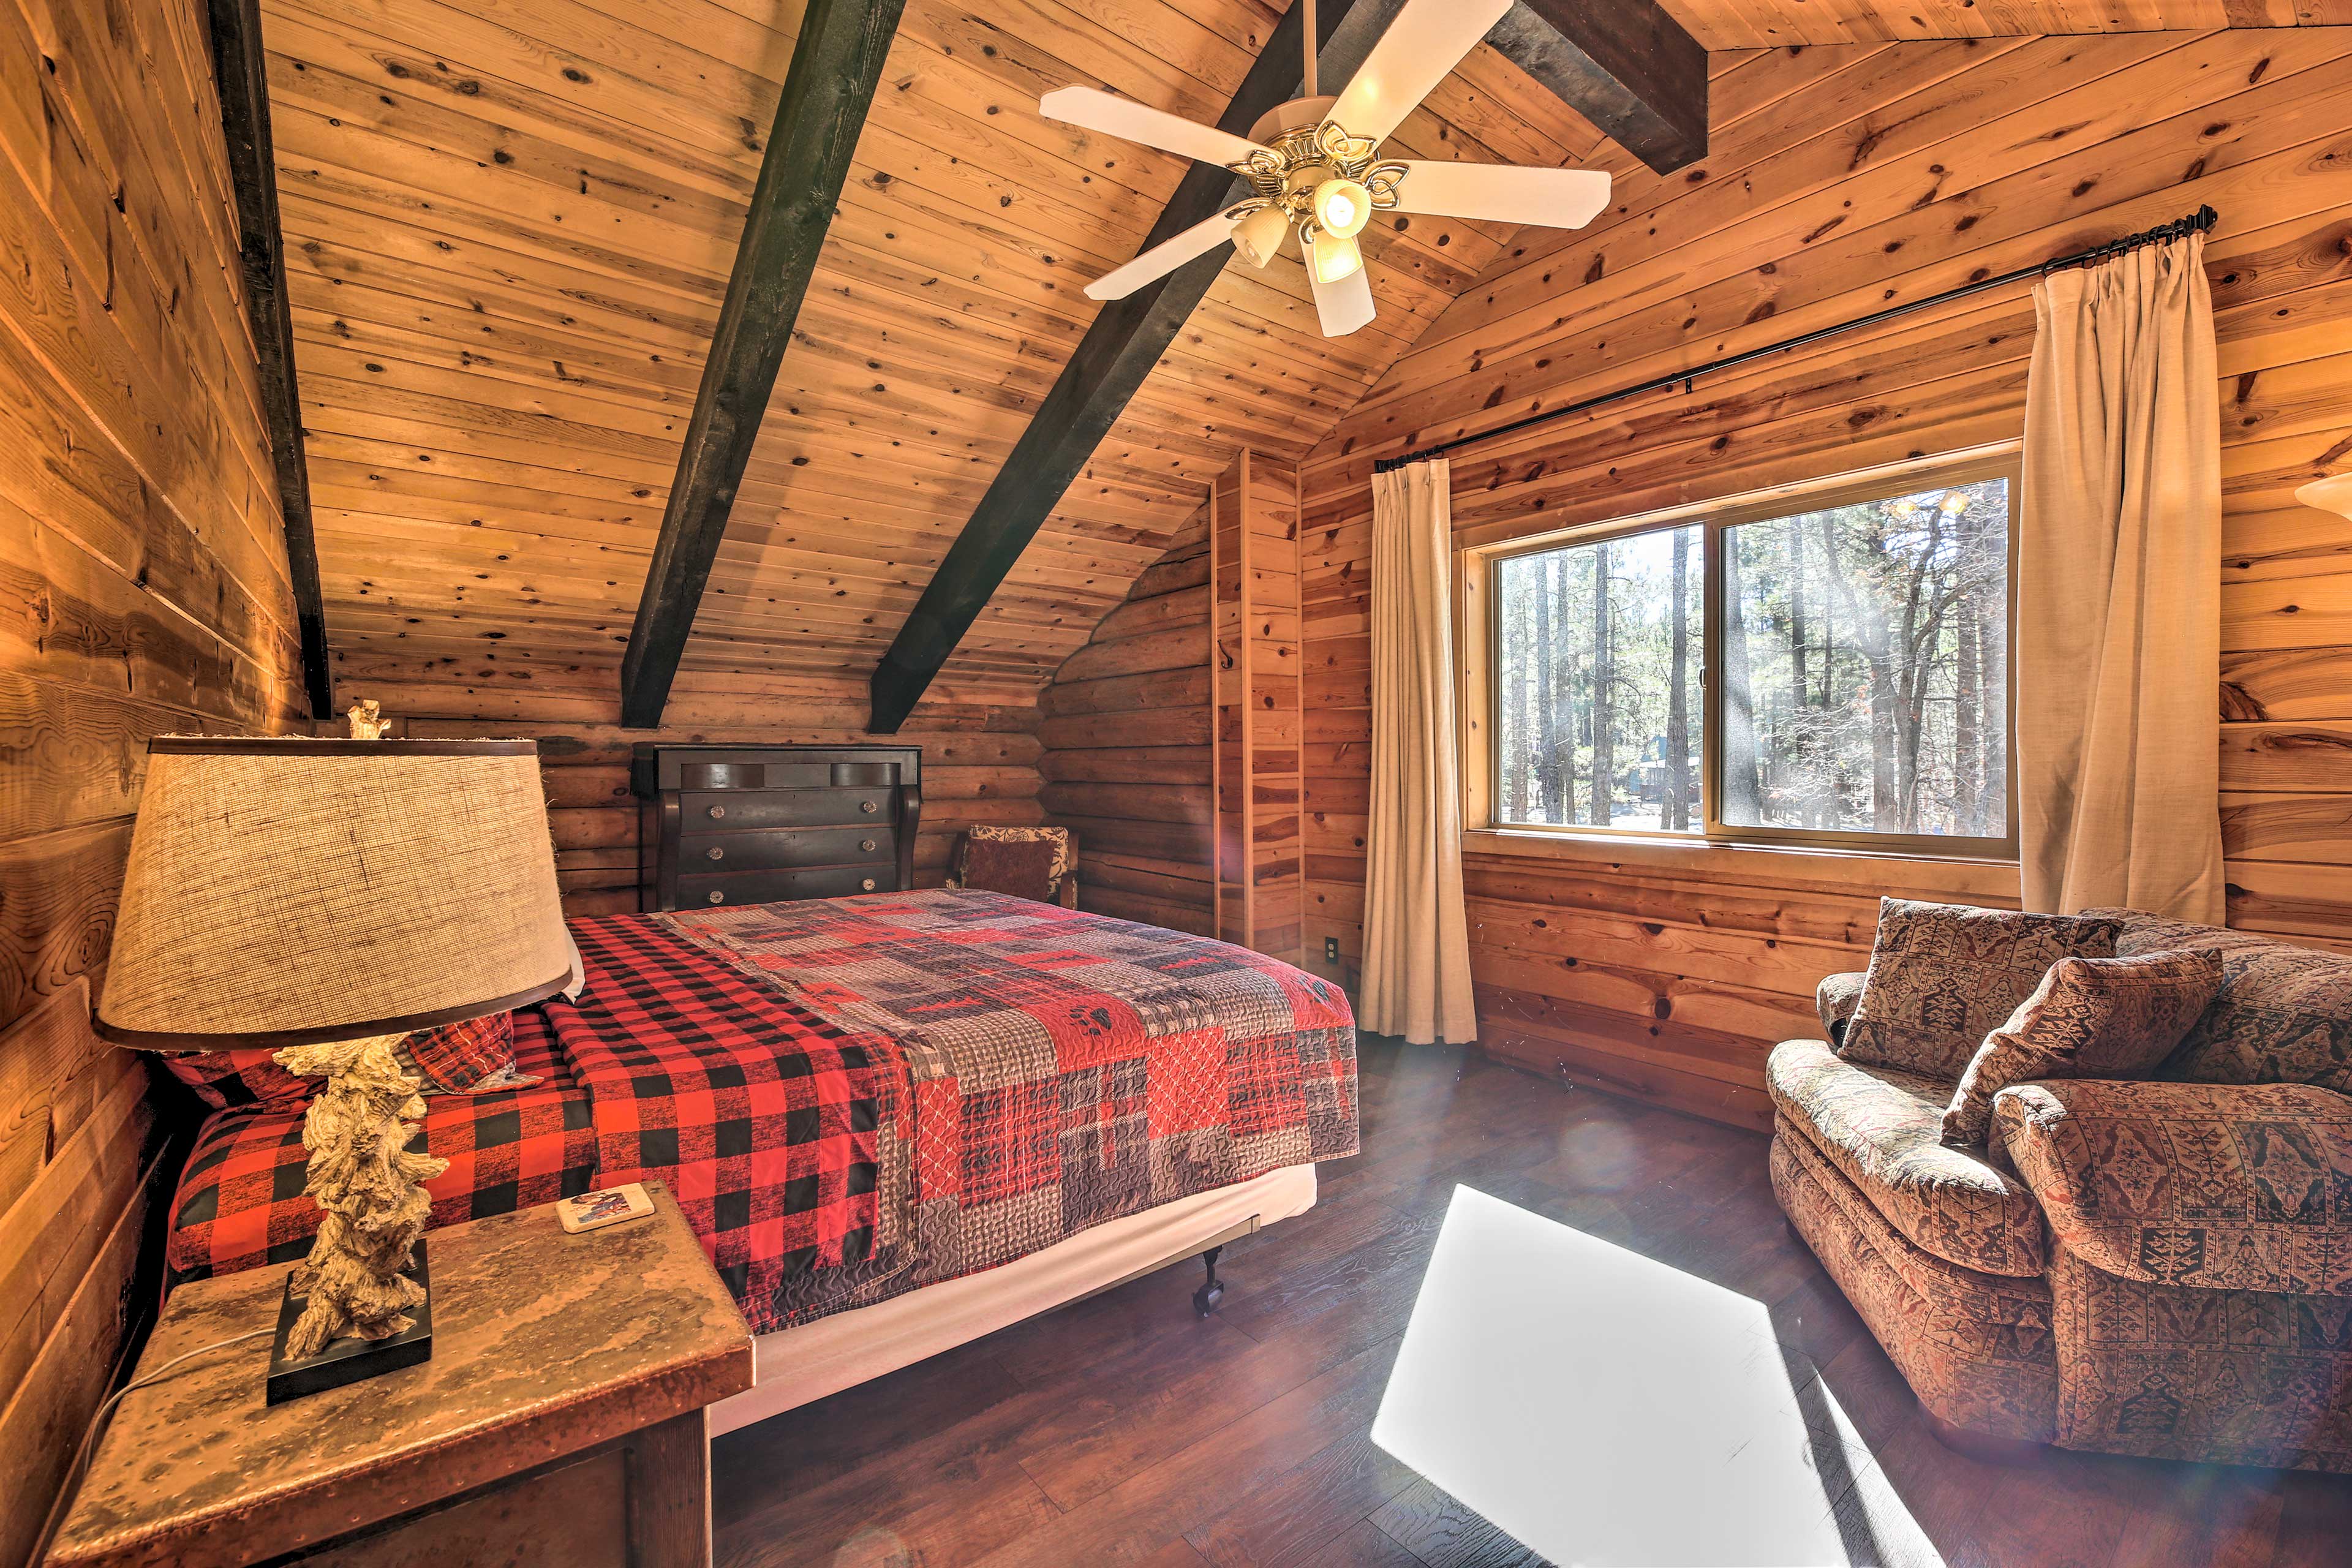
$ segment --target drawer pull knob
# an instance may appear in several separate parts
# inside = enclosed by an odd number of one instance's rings
[[[724,853],[723,848],[719,847],[712,847],[706,851],[707,858],[713,861],[723,860]]]
[[[878,809],[877,805],[875,801],[868,799],[860,802],[860,812],[866,814],[873,814]]]
[[[724,817],[726,814],[726,808],[720,805],[713,805],[708,807],[708,816],[713,819],[719,819]]]
[[[722,890],[712,890],[707,896],[707,901],[714,905],[722,903],[725,896]]]
[[[862,879],[861,886],[863,890],[873,890],[876,887],[876,879],[870,877]]]
[[[877,848],[877,840],[868,838],[861,841],[860,847],[862,851],[871,853]]]

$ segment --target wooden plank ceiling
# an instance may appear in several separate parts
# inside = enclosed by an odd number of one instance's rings
[[[618,666],[800,18],[795,0],[264,0],[281,207],[327,619],[345,700],[373,681],[436,671],[478,680]],[[1082,285],[1130,256],[1182,174],[1182,161],[1040,118],[1036,96],[1067,82],[1107,87],[1198,121],[1214,121],[1273,26],[1276,0],[910,0],[685,656],[684,668],[866,676],[1094,315]],[[1367,239],[1380,319],[1349,339],[1323,340],[1297,264],[1229,268],[943,672],[966,687],[1045,679],[1160,552],[1239,448],[1302,458],[1511,238],[1491,225],[1396,219]],[[1665,0],[1709,47],[1917,34],[2296,16],[2288,0],[2172,0],[2100,6],[2071,1]],[[1629,158],[1485,45],[1396,133],[1407,156],[1631,168]]]
[[[265,18],[288,258],[329,624],[347,695],[370,679],[429,667],[473,675],[617,662],[625,643],[800,15],[792,0],[512,0],[487,12],[428,0],[267,0]],[[1107,87],[1197,120],[1215,119],[1276,17],[1259,2],[911,0],[705,599],[686,668],[866,673],[1093,315],[1082,285],[1129,257],[1183,173],[1181,161],[1041,119],[1036,95],[1069,81]],[[1349,340],[1320,338],[1301,268],[1231,267],[947,668],[963,682],[1045,679],[1160,552],[1240,447],[1300,457],[1503,245],[1507,230],[1422,218],[1369,246],[1381,319]],[[1599,134],[1484,46],[1397,134],[1410,156],[1572,163],[1596,148]]]
[[[1661,5],[1711,50],[1908,39],[2329,25],[2352,22],[2352,0],[1660,0]]]

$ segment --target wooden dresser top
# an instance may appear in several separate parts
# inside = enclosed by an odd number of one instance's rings
[[[709,1405],[751,1385],[752,1361],[748,1326],[664,1185],[650,1182],[654,1216],[572,1236],[562,1233],[552,1207],[543,1206],[427,1232],[436,1344],[427,1363],[269,1407],[263,1401],[271,1342],[266,1336],[203,1356],[122,1401],[47,1560],[53,1564],[246,1563],[333,1537]],[[141,1363],[152,1370],[188,1350],[275,1323],[288,1267],[270,1267],[188,1284],[173,1292]]]

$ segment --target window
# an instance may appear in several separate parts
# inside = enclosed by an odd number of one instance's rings
[[[1660,519],[1470,552],[1464,575],[1467,602],[1486,619],[1486,656],[1467,668],[1465,711],[1486,714],[1486,744],[1467,748],[1473,823],[1994,854],[2011,847],[2009,603],[2013,459],[1941,465]]]
[[[1700,809],[1704,590],[1702,528],[1685,525],[1511,556],[1497,561],[1494,575],[1501,679],[1497,692],[1498,818],[1509,823],[1688,831],[1703,826]]]

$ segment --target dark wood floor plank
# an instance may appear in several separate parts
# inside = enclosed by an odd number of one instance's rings
[[[1341,1359],[1323,1346],[1295,1340],[1264,1343],[1219,1322],[1217,1342],[1201,1354],[1176,1358],[1150,1354],[1098,1366],[1084,1385],[1065,1391],[1048,1413],[1017,1436],[1012,1447],[1031,1478],[1063,1510],[1075,1508],[1309,1381]]]
[[[1546,1561],[1431,1482],[1422,1480],[1404,1489],[1371,1516],[1371,1523],[1407,1548],[1426,1568],[1546,1568]]]
[[[2348,1543],[2352,1543],[2352,1488],[2336,1478],[2297,1473],[2285,1476],[2281,1482],[2282,1511],[2271,1568],[2320,1568],[2324,1564],[2340,1564],[2347,1559]]]
[[[1212,1519],[1232,1500],[1278,1481],[1321,1453],[1339,1435],[1368,1426],[1377,1407],[1398,1347],[1391,1338],[1283,1396],[1021,1540],[977,1562],[988,1568],[1066,1568],[1072,1564],[1121,1562],[1146,1555]]]
[[[1300,1568],[1424,1568],[1420,1560],[1367,1520],[1353,1527],[1328,1545]]]
[[[1217,1568],[1298,1568],[1314,1562],[1378,1509],[1419,1479],[1413,1471],[1373,1445],[1368,1428],[1345,1435],[1276,1482],[1243,1497],[1215,1518],[1188,1532],[1188,1540]]]
[[[1005,1369],[988,1341],[953,1350],[925,1363],[714,1440],[711,1449],[715,1525],[723,1531],[748,1511],[773,1506],[775,1481],[785,1478],[794,1491],[803,1493],[892,1457],[1020,1394],[1024,1386]]]
[[[1858,1433],[1867,1458],[1816,1439],[1824,1496],[1853,1560],[1900,1568],[2340,1568],[2352,1563],[2352,1480],[2053,1451],[2031,1468],[1996,1468],[1956,1455],[1932,1437],[1904,1380],[1816,1261],[1785,1229],[1769,1191],[1762,1137],[1554,1083],[1464,1055],[1365,1042],[1365,1152],[1323,1167],[1318,1207],[1228,1248],[1226,1304],[1214,1321],[1192,1315],[1197,1265],[1172,1268],[715,1444],[718,1562],[730,1568],[942,1568],[1139,1564],[1145,1568],[1448,1568],[1530,1562],[1516,1542],[1370,1445],[1368,1434],[1455,1186],[1463,1184],[1748,1296],[1769,1315],[1812,1426]]]

